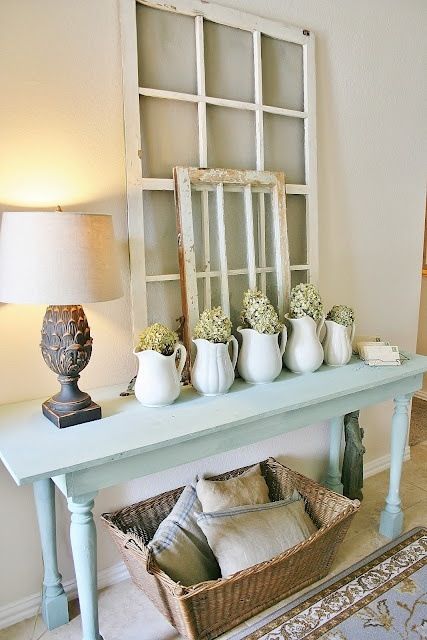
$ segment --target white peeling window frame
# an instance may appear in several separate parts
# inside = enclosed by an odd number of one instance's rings
[[[182,303],[185,321],[184,328],[184,343],[191,351],[191,337],[200,312],[197,279],[202,278],[204,282],[204,293],[205,307],[212,308],[210,277],[219,277],[221,305],[226,315],[230,316],[229,276],[240,274],[248,275],[249,288],[257,287],[257,276],[272,272],[276,275],[277,300],[271,302],[276,303],[281,318],[288,309],[290,277],[286,214],[285,178],[283,173],[252,170],[203,169],[183,167],[174,167],[174,175],[179,235],[179,259],[181,275]],[[232,251],[232,247],[227,247],[224,219],[224,191],[228,188],[240,192],[244,203],[247,268],[229,271],[228,264],[228,250]],[[272,220],[274,232],[274,267],[256,267],[255,242],[252,199],[254,192],[263,196],[268,193],[272,201]],[[192,189],[200,191],[204,232],[204,271],[198,273],[196,269],[195,242],[193,227],[192,198]],[[208,190],[214,191],[216,200],[215,215],[217,219],[219,254],[219,270],[213,272],[210,268]]]
[[[180,279],[179,273],[147,276],[144,247],[144,228],[143,191],[174,191],[174,178],[157,178],[143,177],[141,161],[140,96],[145,96],[196,103],[198,111],[199,167],[207,168],[207,122],[206,105],[215,105],[255,112],[256,170],[264,170],[264,112],[304,120],[304,144],[305,184],[286,184],[286,194],[304,195],[306,199],[306,230],[307,264],[291,265],[291,271],[306,271],[308,281],[318,283],[318,208],[317,185],[316,104],[315,61],[315,41],[313,32],[305,29],[287,26],[281,23],[198,0],[174,0],[173,5],[166,1],[120,0],[120,14],[122,52],[127,198],[133,327],[135,336],[147,325],[147,283]],[[197,72],[197,94],[190,94],[139,86],[136,9],[137,3],[158,9],[194,17]],[[254,74],[254,103],[207,96],[205,90],[204,19],[220,24],[250,32],[253,38]],[[303,112],[263,104],[262,79],[261,39],[263,34],[272,38],[301,45],[303,50],[303,79],[304,93]],[[259,193],[259,208],[261,220],[264,210],[264,194]],[[266,289],[265,274],[261,274],[261,289]]]

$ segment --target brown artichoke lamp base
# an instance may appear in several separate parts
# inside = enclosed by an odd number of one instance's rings
[[[58,374],[58,379],[61,385],[61,390],[42,404],[43,414],[59,428],[63,428],[99,419],[101,418],[101,409],[86,392],[81,391],[78,386],[79,374],[87,365],[91,357],[93,340],[90,335],[90,329],[82,305],[52,305],[47,307],[43,322],[41,336],[41,350],[45,361],[52,371]]]

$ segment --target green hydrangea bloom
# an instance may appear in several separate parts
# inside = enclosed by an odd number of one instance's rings
[[[241,313],[241,323],[244,328],[252,328],[260,333],[269,334],[274,334],[280,332],[283,327],[279,320],[278,314],[269,300],[262,292],[257,289],[250,289],[245,292],[243,299],[243,307]]]
[[[308,315],[316,321],[320,320],[323,315],[323,307],[320,295],[316,287],[312,284],[301,283],[292,289],[290,299],[290,318],[300,318]]]
[[[139,335],[139,342],[136,349],[137,351],[152,350],[160,353],[164,355],[170,355],[174,353],[175,346],[178,341],[178,336],[176,332],[171,330],[167,327],[159,323],[155,323],[147,328]]]
[[[351,326],[354,323],[355,317],[353,309],[345,305],[334,305],[327,315],[327,319],[343,325],[347,327]]]
[[[204,339],[213,343],[226,343],[229,339],[231,337],[232,325],[230,318],[226,316],[221,306],[204,310],[194,328],[193,337],[197,339]]]

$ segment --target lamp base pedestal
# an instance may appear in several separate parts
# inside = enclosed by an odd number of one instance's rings
[[[78,386],[79,374],[89,362],[92,350],[92,339],[90,335],[90,329],[83,308],[79,305],[52,305],[47,307],[42,326],[41,349],[44,360],[51,370],[57,373],[61,388],[59,392],[42,404],[43,414],[59,428],[64,428],[83,423],[101,419],[101,407],[93,402],[89,394],[80,390]]]
[[[87,407],[73,411],[58,411],[52,399],[47,399],[42,405],[42,410],[45,417],[55,424],[60,429],[100,419],[102,417],[101,412],[101,408],[99,405],[92,401]]]

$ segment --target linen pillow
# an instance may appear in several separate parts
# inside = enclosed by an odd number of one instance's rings
[[[300,498],[294,501],[284,500],[261,505],[233,508],[226,511],[210,513],[201,513],[197,515],[197,523],[203,531],[220,565],[222,577],[226,577],[261,562],[268,560],[301,542],[318,530],[305,511],[303,499]]]
[[[259,463],[249,469],[243,474],[237,477],[224,480],[214,480],[200,479],[197,483],[196,487],[197,495],[201,503],[204,512],[213,512],[244,505],[264,504],[269,502],[269,498],[268,487],[264,478],[261,473],[261,469]]]
[[[220,572],[218,564],[204,534],[196,522],[196,514],[201,512],[202,508],[193,485],[187,485],[168,516],[161,523],[148,546],[151,550],[158,566],[175,581],[187,586],[210,580],[220,578]]]

